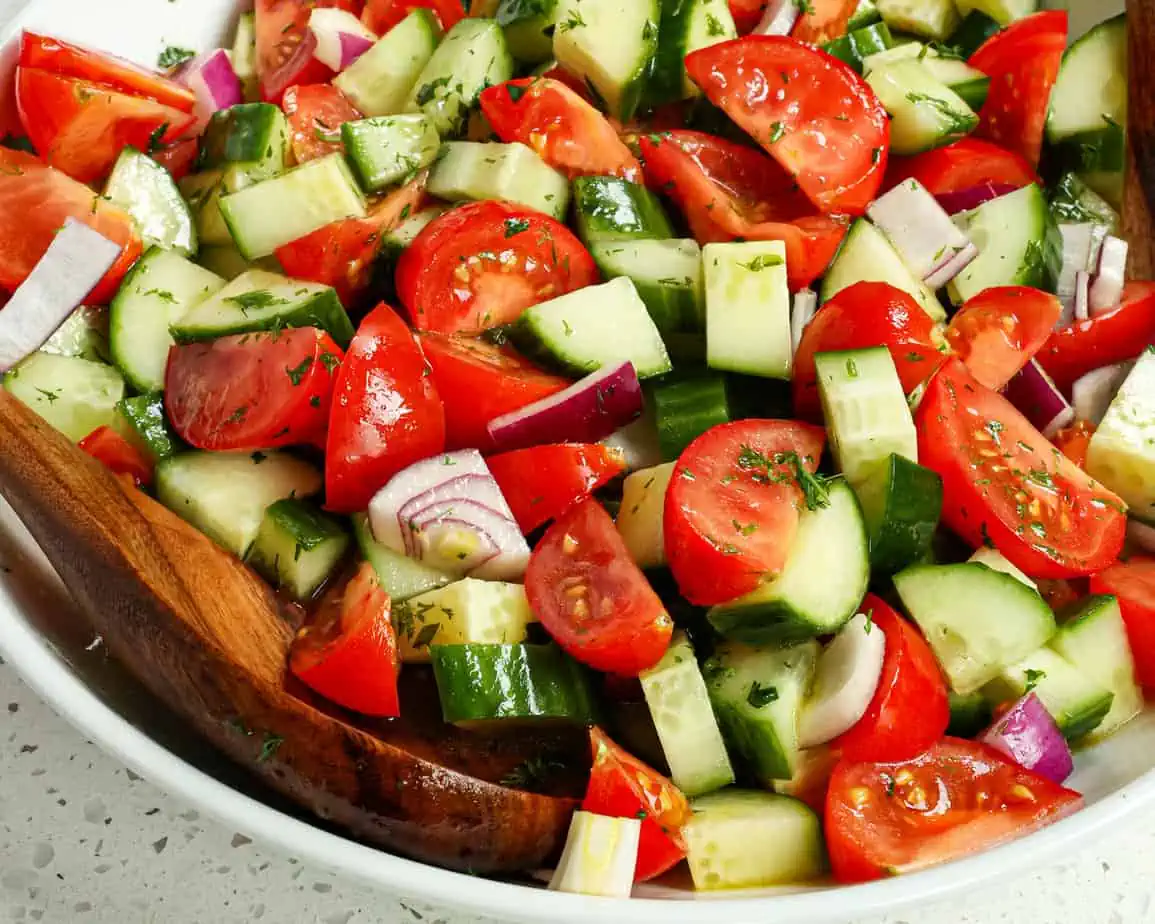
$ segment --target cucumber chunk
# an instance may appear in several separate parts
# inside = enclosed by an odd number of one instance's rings
[[[950,690],[949,695],[950,721],[946,733],[952,737],[974,738],[987,728],[993,720],[993,710],[981,690],[964,696]]]
[[[1033,590],[1039,589],[1034,581],[1030,578],[996,549],[984,546],[976,551],[970,558],[970,562],[983,564],[992,569],[1011,576]]]
[[[849,65],[861,74],[865,72],[865,62],[868,58],[880,56],[893,46],[893,38],[887,24],[878,22],[850,32],[825,44],[822,50]]]
[[[1069,741],[1077,741],[1096,729],[1111,709],[1114,693],[1084,675],[1051,648],[1042,648],[1023,660],[1002,670],[996,678],[983,687],[983,692],[993,707],[1016,700],[1032,690],[1055,720],[1059,729]]]
[[[283,328],[316,327],[327,331],[344,348],[355,334],[352,325],[334,290],[330,287],[293,279],[261,270],[251,270],[238,277],[184,314],[170,329],[178,343],[215,339],[223,336]]]
[[[130,146],[123,149],[108,179],[104,192],[105,198],[129,213],[145,245],[167,248],[185,256],[197,253],[198,241],[193,217],[168,170],[151,158]]]
[[[109,327],[107,313],[103,309],[89,306],[81,306],[72,313],[49,339],[40,348],[43,352],[86,359],[98,362],[109,362],[111,357],[108,334]]]
[[[124,280],[110,307],[110,349],[113,360],[132,387],[141,392],[162,392],[169,352],[175,341],[169,329],[193,308],[210,298],[225,286],[224,279],[171,251],[155,248],[147,252]]]
[[[960,96],[933,76],[923,62],[916,60],[902,60],[872,70],[867,81],[891,116],[891,149],[898,155],[913,155],[957,142],[978,127],[979,118]]]
[[[264,577],[299,601],[308,601],[336,570],[349,547],[349,536],[340,521],[323,513],[313,505],[294,498],[276,501],[268,507],[246,560]]]
[[[13,395],[71,440],[78,442],[100,427],[114,425],[116,404],[124,397],[124,381],[116,370],[105,363],[36,351],[3,376],[3,385]]]
[[[1005,669],[1016,664],[1044,646],[1056,630],[1053,613],[1038,593],[1012,577],[976,562],[950,565],[920,565],[907,569],[894,576],[895,587],[905,607],[922,631],[956,692],[965,695],[981,688]]]
[[[367,192],[379,192],[402,181],[409,175],[431,164],[437,156],[440,146],[440,139],[430,120],[425,115],[399,115],[372,118],[343,123],[341,127],[341,136],[350,162],[363,189]]]
[[[501,27],[492,19],[464,18],[451,28],[419,74],[404,105],[405,110],[411,112],[422,111],[429,117],[441,137],[453,137],[465,130],[468,112],[476,103],[484,88],[505,82],[513,77],[513,61],[509,54]]]
[[[522,204],[560,220],[564,218],[569,204],[570,188],[567,178],[547,164],[530,148],[520,143],[449,142],[442,147],[442,154],[430,173],[427,190],[432,195],[449,201],[496,199]]]
[[[893,453],[917,463],[918,455],[917,433],[893,359],[886,346],[867,349],[822,353],[815,357],[818,385],[835,460],[850,484],[856,488]]]
[[[911,274],[898,254],[880,231],[866,219],[859,219],[851,228],[846,239],[823,280],[821,291],[822,302],[829,301],[839,292],[860,281],[881,282],[889,284],[911,295],[935,321],[945,321],[946,313],[933,291]]]
[[[707,364],[713,369],[789,381],[792,365],[792,345],[790,329],[790,296],[787,279],[785,244],[781,241],[714,243],[705,245],[702,256],[706,309]]]
[[[381,586],[389,595],[395,606],[416,596],[449,584],[455,580],[454,576],[430,567],[416,560],[400,554],[376,541],[364,513],[353,516],[354,534],[362,555],[373,567]]]
[[[656,467],[639,470],[628,475],[623,484],[622,500],[616,522],[617,527],[635,563],[642,569],[657,568],[666,564],[664,541],[664,508],[666,491],[673,474],[675,463],[671,462]]]
[[[728,789],[693,800],[693,816],[684,830],[688,861],[695,888],[699,890],[712,890],[770,886],[808,881],[820,877],[827,867],[821,820],[805,803],[788,796],[751,790]]]
[[[955,304],[961,304],[988,288],[1014,285],[1027,286],[1054,293],[1062,261],[1061,239],[1040,186],[1033,184],[989,201],[967,215],[965,231],[980,252],[979,256],[950,283],[948,290]]]
[[[319,493],[322,487],[322,475],[307,462],[281,452],[253,453],[188,452],[161,461],[156,470],[156,488],[159,501],[229,551],[241,558],[245,557],[257,536],[268,507],[277,501],[288,498],[306,498]]]
[[[829,482],[827,505],[802,512],[797,533],[784,569],[777,577],[746,596],[711,609],[708,617],[716,630],[724,636],[755,644],[791,642],[835,633],[851,618],[865,595],[869,579],[868,541],[860,507],[850,486],[842,478]],[[837,569],[830,568],[831,562],[839,562]]]
[[[396,605],[393,612],[400,656],[404,663],[430,663],[432,646],[448,644],[516,644],[525,641],[528,624],[533,620],[523,585],[466,578],[443,587],[424,592]]]
[[[553,44],[554,55],[564,69],[585,82],[604,103],[609,113],[623,123],[631,119],[640,105],[656,53],[661,13],[658,0],[559,0]]]
[[[847,24],[848,31],[856,30],[880,21],[881,17],[877,4],[872,0],[860,0]]]
[[[332,81],[364,115],[371,117],[391,115],[402,112],[409,94],[436,50],[441,36],[441,28],[433,12],[423,7],[414,10],[381,38],[363,55],[336,77]]]
[[[918,465],[901,455],[893,454],[869,472],[855,488],[863,513],[869,539],[871,569],[882,574],[893,574],[911,565],[924,561],[931,552],[934,536],[940,520],[943,500],[943,483],[937,473]]]
[[[1131,515],[1145,521],[1155,521],[1155,354],[1149,346],[1141,355],[1111,404],[1103,420],[1093,435],[1087,454],[1086,472],[1116,494],[1131,508]]]
[[[528,64],[540,64],[553,58],[553,37],[559,0],[500,0],[495,15],[496,20],[503,28],[510,53],[516,60]]]
[[[703,326],[705,311],[702,274],[702,252],[696,240],[638,240],[596,244],[591,249],[591,254],[606,280],[624,276],[630,278],[662,335],[701,331]]]
[[[954,0],[876,0],[879,12],[890,28],[900,32],[908,33],[939,41],[946,41],[960,25],[961,19]]]
[[[251,262],[245,259],[231,242],[226,245],[216,245],[203,247],[197,257],[197,264],[227,281],[231,281],[252,269],[263,269],[270,272],[281,272],[281,266],[274,256]]]
[[[684,66],[685,57],[696,50],[736,38],[738,34],[728,3],[724,0],[661,0],[661,19],[658,31],[658,44],[646,93],[648,105],[655,106],[702,95],[700,89],[689,79]]]
[[[289,153],[289,127],[286,117],[279,107],[270,103],[244,103],[220,110],[213,114],[201,140],[200,154],[197,166],[199,170],[210,170],[231,165],[238,165],[255,171],[263,177],[273,176],[284,170]]]
[[[650,393],[650,401],[655,415],[660,449],[664,461],[675,462],[685,449],[699,436],[716,426],[729,422],[732,418],[727,391],[727,383],[724,375],[708,373],[687,378],[668,378],[655,384]]]
[[[1133,719],[1142,711],[1144,703],[1143,694],[1135,679],[1135,665],[1119,605],[1115,597],[1093,596],[1075,604],[1061,615],[1059,629],[1049,645],[1086,678],[1110,691],[1114,696],[1110,710],[1092,734],[1094,740],[1105,738]]]
[[[722,644],[704,665],[703,672],[711,701],[725,740],[732,751],[740,755],[761,783],[789,779],[793,776],[799,757],[799,721],[804,701],[812,681],[819,651],[818,642],[810,641],[788,648],[754,648],[731,642]]]
[[[1001,25],[985,13],[978,9],[967,10],[956,0],[956,4],[963,15],[962,23],[950,38],[951,47],[961,56],[968,59],[987,41],[1001,30]]]
[[[145,394],[122,399],[117,405],[116,429],[155,462],[168,458],[187,448],[171,428],[166,417],[162,396],[158,394]]]
[[[643,692],[674,783],[690,797],[713,791],[734,782],[734,773],[692,645],[684,632],[676,632],[664,657],[657,664],[640,675]]]
[[[549,884],[549,890],[611,898],[628,898],[632,890],[638,855],[638,847],[641,834],[641,819],[611,817],[578,810],[574,812],[562,854]]]
[[[1125,14],[1120,14],[1094,27],[1067,50],[1051,97],[1052,101],[1047,123],[1047,135],[1050,142],[1055,143],[1081,133],[1103,129],[1112,124],[1125,126],[1127,117],[1127,32]]]
[[[674,237],[671,225],[657,197],[644,186],[618,177],[579,177],[573,181],[573,194],[578,233],[585,244],[592,249],[595,245],[623,241],[668,239]]]
[[[510,335],[522,349],[569,374],[583,375],[620,362],[632,362],[640,379],[644,379],[666,374],[672,368],[666,348],[656,327],[631,280],[620,277],[604,284],[587,287],[529,308],[510,329]]]
[[[593,724],[596,720],[593,693],[586,670],[554,645],[459,644],[433,646],[430,651],[433,668],[445,721],[465,728],[481,729],[495,724],[552,722],[582,725]]]
[[[330,223],[351,217],[365,217],[365,202],[343,155],[336,153],[299,165],[285,173],[220,197],[219,208],[239,251],[248,261],[269,256],[278,248],[307,235]]]
[[[1088,223],[1104,228],[1107,234],[1116,234],[1120,224],[1120,215],[1109,202],[1092,189],[1074,173],[1065,173],[1052,190],[1050,199],[1052,216],[1058,224],[1069,223],[1073,224]]]
[[[1005,27],[1014,21],[1025,17],[1037,11],[1038,7],[1038,0],[954,0],[960,12],[965,15],[977,10],[989,17],[1001,26]]]

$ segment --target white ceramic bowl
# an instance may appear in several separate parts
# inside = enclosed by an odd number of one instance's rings
[[[205,746],[106,655],[81,616],[74,610],[53,571],[6,504],[0,503],[0,653],[44,699],[84,734],[151,781],[225,823],[287,853],[378,886],[392,894],[510,921],[587,923],[591,918],[645,924],[842,921],[862,915],[891,911],[985,883],[1070,854],[1155,799],[1155,713],[1146,714],[1108,742],[1080,756],[1072,785],[1086,795],[1087,808],[1065,821],[1012,844],[925,872],[870,885],[698,895],[684,888],[648,886],[629,902],[585,898],[457,874],[381,853],[318,827]],[[202,49],[214,46],[230,33],[239,4],[233,0],[33,0],[3,27],[4,51],[0,59],[0,99],[8,100],[15,37],[25,25],[151,64],[166,44]],[[1115,0],[1072,0],[1081,27],[1114,12]],[[14,127],[11,111],[0,112],[0,127]]]

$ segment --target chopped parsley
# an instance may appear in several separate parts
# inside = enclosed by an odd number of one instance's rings
[[[779,696],[778,690],[773,685],[763,685],[757,681],[753,681],[747,695],[747,702],[751,707],[760,709],[778,700]]]
[[[830,503],[827,479],[809,472],[805,467],[797,452],[791,451],[775,453],[771,458],[747,445],[742,445],[738,461],[739,467],[748,470],[758,470],[755,479],[770,484],[790,480],[794,481],[802,492],[807,509],[812,510],[827,508]],[[778,469],[783,465],[790,470],[784,473]]]
[[[178,66],[195,57],[195,52],[191,50],[174,46],[167,46],[159,55],[157,61],[158,67],[162,70],[169,70]]]
[[[1036,689],[1039,683],[1045,679],[1047,675],[1045,671],[1033,669],[1028,669],[1025,673],[1026,682],[1024,692],[1029,693]]]
[[[244,312],[271,307],[278,305],[288,304],[288,300],[274,295],[268,290],[255,290],[250,292],[242,293],[223,299],[237,305]]]
[[[263,763],[271,759],[276,753],[284,742],[284,737],[270,732],[265,734],[257,760],[259,763]]]
[[[782,266],[784,262],[780,256],[774,255],[758,255],[748,262],[738,264],[751,272],[759,272],[767,268]]]
[[[297,367],[291,368],[286,367],[285,371],[289,378],[293,386],[299,386],[303,380],[306,374],[311,367],[313,362],[313,356],[307,356]]]
[[[509,239],[530,229],[530,221],[525,218],[506,218],[504,221],[504,238]]]

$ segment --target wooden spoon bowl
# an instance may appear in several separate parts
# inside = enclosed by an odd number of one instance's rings
[[[269,587],[240,562],[162,506],[108,472],[4,390],[0,388],[0,490],[29,529],[112,654],[157,697],[227,755],[257,773],[271,787],[358,838],[423,861],[474,872],[517,871],[544,865],[560,847],[589,760],[584,733],[530,732],[499,736],[464,733],[441,722],[431,678],[420,669],[408,673],[402,691],[404,720],[367,722],[314,700],[302,687],[285,685],[287,654],[297,626]],[[544,754],[571,770],[550,782],[557,795],[534,794],[500,784],[519,764]]]

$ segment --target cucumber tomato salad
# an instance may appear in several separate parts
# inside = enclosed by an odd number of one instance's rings
[[[685,862],[698,890],[767,886],[825,877],[853,883],[914,870],[1023,835],[1080,807],[1071,756],[1130,722],[1155,674],[1155,482],[1155,283],[1125,281],[1128,244],[1118,236],[1126,102],[1125,21],[1113,18],[1075,39],[1062,12],[1035,12],[1033,0],[328,0],[256,0],[229,49],[165,49],[156,72],[34,32],[23,35],[14,87],[21,126],[0,147],[0,363],[6,389],[115,472],[130,479],[311,611],[286,666],[315,695],[367,717],[401,716],[400,672],[432,673],[444,722],[483,736],[543,725],[591,739],[589,787],[553,857],[552,889],[614,897]],[[500,782],[534,791],[556,767],[544,753]]]

